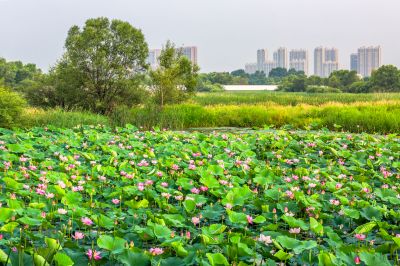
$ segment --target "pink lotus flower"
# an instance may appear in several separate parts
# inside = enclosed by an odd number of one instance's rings
[[[233,204],[228,203],[225,205],[225,208],[230,210],[230,208],[231,210],[233,206],[231,205]]]
[[[342,184],[341,183],[337,183],[335,186],[336,189],[340,189],[342,186]]]
[[[164,252],[162,248],[150,248],[149,253],[150,251],[150,254],[154,256],[163,254]]]
[[[120,203],[120,200],[116,198],[114,198],[113,200],[112,198],[112,203],[116,205]]]
[[[182,195],[178,195],[174,197],[176,198],[175,199],[179,201],[183,200],[183,196]]]
[[[163,192],[162,194],[161,192],[161,196],[167,199],[168,199],[172,196],[170,195],[172,194]]]
[[[186,234],[186,238],[189,239],[191,238],[191,234],[190,231],[187,231]]]
[[[145,190],[144,189],[144,184],[142,183],[138,183],[137,187],[138,185],[138,190],[141,191]]]
[[[194,189],[193,187],[190,191],[194,194],[199,194],[200,190],[194,187]]]
[[[340,205],[340,201],[336,199],[331,199],[330,202],[331,204],[336,206]]]
[[[250,215],[246,215],[247,220],[249,224],[253,224],[253,219]]]
[[[101,252],[95,250],[89,249],[86,254],[87,254],[87,255],[90,260],[94,259],[95,260],[100,260],[101,258]]]
[[[59,180],[58,184],[63,190],[66,186],[66,184],[64,182],[60,181]]]
[[[83,217],[81,220],[83,224],[88,225],[86,226],[90,226],[94,223],[93,222],[90,218],[86,217]]]
[[[363,234],[356,234],[355,237],[356,238],[360,241],[361,241],[365,240],[366,236]]]
[[[145,182],[145,186],[149,186],[153,185],[154,182],[151,180],[146,180]]]
[[[201,186],[200,188],[201,192],[202,190],[203,192],[208,190],[208,187],[204,186]]]
[[[196,225],[200,223],[200,218],[196,217],[192,217],[192,219],[191,219],[193,224]]]
[[[60,208],[58,209],[58,213],[63,215],[67,213],[67,210]]]
[[[84,238],[84,234],[81,232],[76,231],[72,237],[73,238],[76,240],[83,239]]]
[[[41,212],[41,216],[44,220],[46,217],[46,212]]]
[[[38,188],[37,187],[36,192],[38,195],[45,195],[46,191],[45,193],[45,190]]]
[[[175,164],[173,164],[172,167],[172,169],[176,171],[177,170],[179,169],[179,166]]]
[[[289,231],[289,233],[294,234],[299,234],[301,230],[300,228],[291,228]]]
[[[370,191],[368,188],[364,188],[363,187],[362,192],[367,193],[371,192]]]
[[[159,171],[157,171],[156,174],[158,177],[162,177],[163,175],[163,173]]]
[[[168,183],[166,182],[162,182],[161,185],[163,187],[168,187]]]
[[[3,238],[3,235],[1,233],[0,235],[0,240],[4,239]]]
[[[262,234],[261,233],[258,239],[259,242],[263,242],[266,245],[271,244],[273,242],[271,238],[271,236],[266,236]]]
[[[361,263],[360,257],[358,256],[357,255],[354,259],[355,264],[357,264],[357,265]]]

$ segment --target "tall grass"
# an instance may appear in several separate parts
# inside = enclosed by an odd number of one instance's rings
[[[27,108],[22,117],[20,127],[26,128],[40,126],[51,126],[63,128],[70,128],[79,125],[94,125],[101,124],[111,126],[122,126],[130,124],[147,129],[155,127],[174,129],[178,130],[192,128],[241,127],[245,128],[271,126],[280,127],[288,125],[301,129],[311,126],[315,129],[326,128],[333,130],[341,129],[352,132],[387,133],[400,133],[400,101],[395,99],[390,101],[366,101],[347,103],[329,102],[318,105],[300,103],[295,105],[278,104],[268,101],[257,104],[245,104],[211,105],[189,104],[169,105],[161,109],[157,107],[120,108],[109,117],[94,114],[87,112],[67,112],[60,109],[46,110]]]
[[[201,127],[261,127],[273,125],[279,127],[286,125],[291,125],[296,128],[304,128],[311,125],[316,129],[326,127],[333,130],[337,130],[337,125],[340,125],[343,130],[354,132],[387,133],[392,132],[396,133],[400,132],[400,103],[396,101],[380,101],[372,104],[363,102],[356,102],[352,104],[330,103],[319,106],[301,104],[294,106],[285,106],[272,103],[253,105],[226,105],[204,106],[196,104],[185,104],[166,106],[163,110],[144,108],[138,108],[132,109],[125,122],[146,128],[150,128],[156,126],[163,128],[178,129],[183,129]]]
[[[51,126],[62,128],[70,128],[74,127],[78,125],[95,125],[100,124],[105,125],[109,125],[109,119],[105,116],[94,114],[89,112],[73,111],[65,111],[61,109],[57,109],[45,110],[33,108],[30,108],[25,110],[21,118],[21,123],[20,127],[28,128],[32,127],[36,127]]]
[[[205,106],[210,105],[235,105],[258,104],[269,102],[272,102],[281,105],[289,105],[293,106],[301,104],[316,105],[325,104],[331,102],[345,103],[366,102],[372,102],[390,100],[395,100],[400,101],[400,93],[369,93],[361,94],[339,93],[318,93],[314,94],[310,93],[275,92],[267,91],[252,91],[245,92],[232,92],[210,93],[200,93],[192,99],[192,103]]]

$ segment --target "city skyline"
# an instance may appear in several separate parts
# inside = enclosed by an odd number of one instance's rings
[[[0,9],[3,13],[0,17],[0,35],[3,39],[0,43],[0,56],[10,60],[18,60],[35,63],[44,70],[48,69],[61,57],[66,36],[70,27],[74,25],[82,26],[86,19],[101,16],[127,21],[144,32],[149,48],[162,47],[169,39],[179,46],[197,46],[199,51],[198,62],[202,72],[227,71],[243,68],[244,63],[254,61],[254,51],[266,44],[270,47],[301,47],[308,50],[311,58],[313,49],[318,46],[334,46],[340,50],[339,59],[342,68],[350,69],[349,55],[355,52],[355,48],[362,46],[379,45],[384,49],[382,64],[392,64],[400,67],[400,39],[397,35],[400,18],[397,13],[400,8],[400,2],[396,0],[383,0],[378,4],[374,0],[331,1],[303,0],[299,1],[291,0],[253,0],[241,1],[223,0],[217,1],[171,0],[167,1],[153,0],[144,1],[134,0],[88,0],[84,1],[72,0],[37,0],[33,1],[23,0],[0,0]],[[309,73],[313,72],[313,60],[310,60]],[[325,11],[329,8],[330,13],[341,16],[327,16]],[[220,16],[229,9],[230,16]],[[354,10],[358,10],[359,15],[355,15]],[[164,12],[171,9],[175,12]]]
[[[338,70],[347,70],[356,71],[360,76],[367,77],[371,76],[372,71],[377,69],[384,64],[382,64],[382,48],[379,46],[363,46],[358,48],[356,53],[351,53],[349,57],[350,59],[350,64],[348,68],[341,67],[339,60],[339,49],[335,47],[325,47],[319,46],[314,49],[314,58],[310,61],[308,50],[303,48],[291,49],[289,50],[285,47],[279,47],[273,54],[273,60],[268,60],[268,49],[264,48],[257,50],[257,63],[246,63],[244,69],[245,72],[249,74],[253,74],[258,71],[263,72],[268,76],[269,72],[273,69],[278,67],[288,69],[286,70],[293,69],[297,71],[303,71],[308,77],[313,75],[326,78],[330,76],[331,73]],[[314,71],[310,72],[310,62],[314,61]]]

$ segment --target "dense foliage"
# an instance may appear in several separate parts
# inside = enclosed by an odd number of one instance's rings
[[[385,65],[372,72],[371,78],[361,79],[355,71],[341,70],[335,71],[327,78],[323,78],[316,76],[312,76],[308,77],[304,75],[295,75],[297,76],[290,75],[283,79],[278,88],[283,91],[294,92],[332,92],[332,90],[325,91],[327,86],[336,89],[336,92],[364,93],[375,92],[400,92],[400,71],[395,66],[389,65]],[[314,87],[314,89],[310,91],[310,87]],[[315,90],[318,86],[320,89]]]
[[[400,139],[397,135],[380,136],[319,132],[301,132],[271,131],[236,134],[224,133],[182,133],[166,131],[141,132],[132,127],[119,128],[115,131],[100,127],[94,128],[85,127],[71,130],[64,130],[36,128],[28,132],[1,131],[0,167],[2,174],[0,181],[0,263],[12,265],[88,265],[248,265],[273,265],[277,262],[302,265],[351,265],[362,261],[365,265],[384,266],[396,263],[400,240],[400,192],[399,175]]]
[[[24,64],[19,61],[11,62],[7,62],[4,58],[0,58],[0,85],[3,85],[7,87],[18,89],[22,87],[23,88],[38,78],[42,74],[40,69],[39,69],[33,64]]]
[[[205,83],[205,84],[230,85],[263,85],[276,84],[281,82],[284,77],[302,75],[305,73],[301,71],[296,71],[293,69],[287,70],[283,68],[277,68],[272,70],[268,78],[264,72],[257,72],[253,74],[249,74],[245,73],[245,71],[241,69],[230,72],[218,72],[204,73],[200,75],[200,84]],[[202,86],[198,86],[198,91],[203,91]]]
[[[20,121],[21,115],[26,104],[25,100],[17,93],[11,91],[7,89],[0,87],[0,127],[9,128],[17,125]]]

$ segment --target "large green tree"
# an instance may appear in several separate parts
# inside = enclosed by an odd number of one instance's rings
[[[282,78],[287,76],[288,74],[288,72],[286,68],[278,67],[276,68],[274,68],[270,71],[269,76],[270,77]]]
[[[395,66],[391,65],[385,65],[372,72],[371,78],[370,78],[369,82],[371,86],[373,91],[380,92],[396,92],[400,91],[400,72]]]
[[[331,87],[338,88],[342,90],[344,90],[351,86],[354,82],[360,81],[360,79],[356,71],[343,70],[339,70],[331,73],[330,77],[328,82]]]
[[[182,54],[180,50],[176,48],[174,44],[168,41],[163,49],[159,58],[160,66],[156,69],[150,71],[151,85],[150,87],[155,99],[156,103],[162,107],[168,103],[176,103],[185,100],[189,96],[194,93],[198,82],[198,73],[199,69],[197,65],[193,64],[189,59]]]
[[[62,104],[65,106],[70,105],[84,108],[100,113],[109,113],[117,106],[121,104],[131,105],[134,101],[132,90],[138,87],[138,79],[147,67],[146,60],[148,53],[148,48],[144,36],[140,30],[135,28],[127,22],[119,20],[112,20],[103,17],[87,20],[82,29],[77,26],[70,27],[65,44],[66,52],[54,70],[56,90],[69,101]]]

